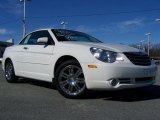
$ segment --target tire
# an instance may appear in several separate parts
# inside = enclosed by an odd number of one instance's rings
[[[18,77],[15,75],[14,68],[13,64],[11,60],[7,60],[5,64],[5,75],[6,81],[10,83],[14,83],[17,82]]]
[[[56,71],[55,76],[55,80],[57,89],[61,95],[62,94],[64,97],[71,98],[81,98],[87,91],[85,80],[84,76],[83,71],[79,63],[75,60],[70,60],[66,61],[60,65]]]

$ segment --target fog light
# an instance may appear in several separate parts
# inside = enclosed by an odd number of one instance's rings
[[[115,79],[111,79],[110,81],[110,85],[114,87],[119,84],[119,80]]]

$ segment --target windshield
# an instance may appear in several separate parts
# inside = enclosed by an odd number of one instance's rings
[[[70,30],[58,29],[52,29],[52,31],[55,35],[58,41],[74,41],[87,42],[91,42],[102,43],[102,42],[95,38],[87,34],[80,32]]]

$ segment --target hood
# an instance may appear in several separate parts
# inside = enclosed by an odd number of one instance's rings
[[[111,44],[99,43],[85,42],[69,41],[65,42],[67,41],[61,43],[65,44],[76,45],[80,46],[84,46],[93,47],[100,48],[106,50],[117,52],[139,52],[139,50],[135,48],[125,45],[119,44]]]

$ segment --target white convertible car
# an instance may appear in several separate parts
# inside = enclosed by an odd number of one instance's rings
[[[59,92],[64,96],[70,98],[75,98],[80,97],[85,94],[87,90],[114,90],[127,88],[140,87],[144,86],[151,85],[155,82],[155,78],[157,69],[155,64],[152,62],[147,54],[142,52],[137,49],[128,46],[122,45],[117,45],[105,44],[95,38],[84,33],[70,30],[58,29],[44,29],[42,30],[35,31],[29,34],[17,45],[12,46],[7,48],[3,56],[2,66],[5,73],[6,80],[9,82],[16,82],[19,77],[29,78],[39,80],[53,82],[56,86]]]

